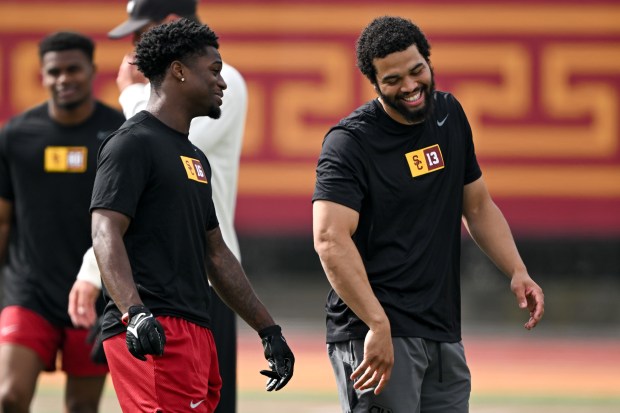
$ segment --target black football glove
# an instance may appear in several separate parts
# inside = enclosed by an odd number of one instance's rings
[[[92,349],[90,355],[92,361],[98,364],[107,364],[107,361],[103,346],[102,335],[101,337],[102,330],[103,316],[99,316],[94,324],[90,329],[86,339],[87,343],[92,344]]]
[[[128,320],[126,339],[126,344],[130,353],[135,357],[143,361],[147,361],[145,355],[149,354],[161,356],[163,353],[166,340],[165,334],[162,326],[159,322],[145,306],[131,306],[128,310],[127,316]]]
[[[264,355],[268,363],[270,370],[261,370],[260,373],[268,378],[266,386],[266,391],[280,390],[289,382],[293,375],[294,365],[295,360],[294,356],[281,332],[281,327],[277,325],[273,325],[258,332],[262,342],[264,350]]]

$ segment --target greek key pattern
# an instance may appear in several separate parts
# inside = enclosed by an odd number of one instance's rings
[[[423,28],[433,44],[432,60],[439,88],[453,93],[463,105],[472,126],[477,152],[485,170],[485,177],[494,195],[510,197],[541,196],[620,197],[620,6],[612,2],[594,5],[529,3],[523,7],[512,3],[493,8],[486,4],[428,4],[419,8],[403,2],[385,2],[378,6],[363,4],[352,7],[350,1],[335,1],[331,3],[244,4],[242,13],[233,0],[210,2],[199,10],[222,38],[222,57],[243,72],[248,84],[250,100],[239,185],[239,194],[270,196],[309,196],[313,188],[315,163],[324,135],[332,124],[361,103],[376,96],[372,88],[355,67],[354,41],[360,29],[378,14],[396,14],[410,17]],[[129,42],[107,40],[104,33],[125,18],[125,11],[115,2],[71,3],[71,24],[67,27],[67,12],[61,1],[37,4],[37,13],[32,13],[32,5],[26,1],[0,5],[0,57],[5,64],[0,66],[0,122],[47,97],[40,85],[36,47],[38,39],[52,30],[69,29],[86,32],[97,40],[97,97],[117,106],[116,71],[124,53],[130,50]]]

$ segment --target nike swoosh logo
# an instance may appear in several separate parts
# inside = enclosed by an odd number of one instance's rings
[[[437,125],[441,128],[447,119],[449,115],[448,113],[441,121],[437,120]]]
[[[191,409],[195,409],[197,407],[206,400],[204,399],[201,400],[195,403],[192,400],[190,403],[190,407]]]

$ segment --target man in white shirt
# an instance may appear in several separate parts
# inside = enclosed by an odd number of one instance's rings
[[[233,67],[224,63],[221,74],[228,86],[221,106],[222,116],[217,120],[207,117],[197,117],[192,120],[188,138],[208,156],[213,172],[212,180],[214,204],[223,238],[230,250],[240,261],[240,251],[234,227],[234,219],[239,163],[247,110],[247,87],[241,74]],[[212,325],[216,346],[220,350],[218,358],[223,383],[220,402],[215,413],[234,413],[236,409],[236,317],[214,292],[211,309]],[[196,14],[197,0],[130,0],[127,6],[129,18],[108,33],[109,38],[118,39],[132,35],[134,46],[143,33],[153,27],[184,17],[199,21]],[[91,327],[96,321],[94,303],[100,293],[101,279],[92,248],[85,255],[82,267],[69,297],[69,313],[75,326]],[[132,65],[133,53],[129,53],[122,61],[116,81],[120,92],[119,100],[126,118],[131,117],[146,107],[151,88],[146,78]],[[224,349],[235,349],[232,351],[221,351]]]

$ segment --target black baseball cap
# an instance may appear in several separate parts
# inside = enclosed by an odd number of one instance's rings
[[[176,14],[182,17],[188,17],[195,16],[198,0],[129,0],[127,4],[127,12],[129,16],[128,20],[122,23],[113,29],[108,33],[108,38],[117,39],[127,36],[142,28],[152,22],[160,22],[170,14]]]

